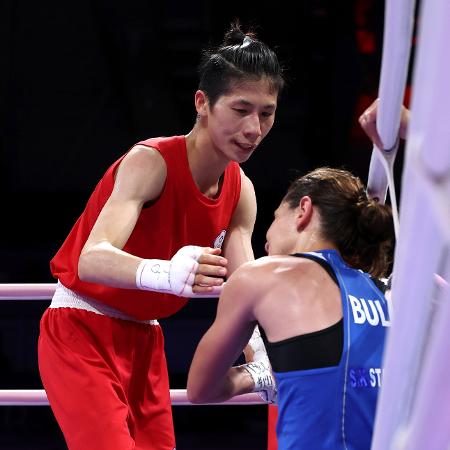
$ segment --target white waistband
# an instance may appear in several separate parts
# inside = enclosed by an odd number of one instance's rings
[[[159,325],[158,320],[150,320],[140,321],[124,313],[98,301],[85,297],[67,288],[58,281],[55,292],[49,307],[52,308],[72,308],[86,310],[97,314],[119,319],[152,325]]]

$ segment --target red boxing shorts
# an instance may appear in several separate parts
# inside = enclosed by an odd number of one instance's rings
[[[164,351],[164,339],[160,326],[113,318],[80,309],[68,308],[48,308],[41,320],[38,354],[41,378],[54,414],[61,428],[70,450],[174,450],[175,444],[167,369]]]

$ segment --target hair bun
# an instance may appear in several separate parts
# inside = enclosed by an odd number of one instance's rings
[[[394,229],[391,210],[390,206],[380,204],[374,200],[366,198],[360,200],[357,204],[358,213],[357,224],[358,230],[366,242],[375,243],[382,242],[392,238],[394,234]]]
[[[244,33],[241,28],[240,22],[236,20],[236,21],[232,23],[229,31],[225,33],[224,39],[222,45],[225,46],[243,45],[244,40],[247,36],[252,39],[256,39],[256,35],[252,32]]]

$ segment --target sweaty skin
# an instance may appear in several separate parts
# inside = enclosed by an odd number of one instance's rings
[[[326,272],[315,262],[290,256],[279,256],[278,253],[291,253],[312,251],[324,248],[334,249],[334,244],[322,238],[320,234],[320,218],[309,197],[303,197],[298,207],[292,210],[283,202],[275,213],[273,222],[267,233],[267,248],[270,256],[245,264],[232,275],[223,290],[219,301],[216,319],[199,344],[190,367],[187,390],[190,401],[197,403],[222,401],[236,395],[252,391],[254,386],[242,370],[232,366],[251,336],[256,323],[263,327],[269,340],[276,341],[322,329],[332,325],[342,318],[341,299],[339,289]]]

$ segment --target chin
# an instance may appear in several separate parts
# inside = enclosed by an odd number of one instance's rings
[[[242,157],[237,157],[235,160],[236,162],[240,164],[245,162],[250,158],[252,154],[251,153]]]
[[[232,160],[240,164],[245,162],[252,156],[253,152],[254,151],[249,152],[245,152],[241,151],[239,152],[234,152],[230,155]]]
[[[256,147],[250,150],[246,151],[236,145],[234,145],[233,151],[229,153],[232,158],[232,160],[238,163],[243,163],[247,161],[252,155],[255,151]]]

